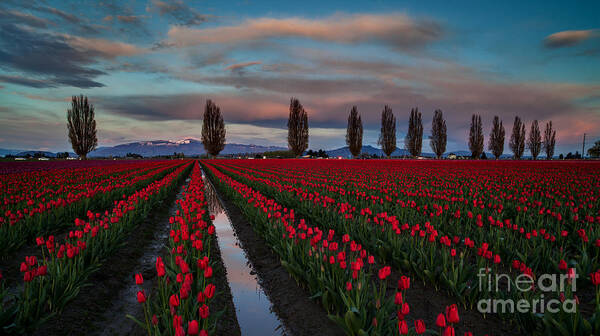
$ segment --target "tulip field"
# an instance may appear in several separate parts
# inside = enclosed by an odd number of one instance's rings
[[[593,162],[491,162],[322,160],[219,160],[203,163],[222,191],[241,207],[282,260],[289,273],[298,280],[342,327],[347,334],[421,334],[425,330],[454,336],[458,329],[467,334],[473,332],[459,325],[461,312],[481,314],[480,318],[498,318],[505,324],[527,334],[587,335],[600,333],[598,301],[600,236],[595,228],[600,220],[600,164]],[[407,277],[433,287],[438,295],[451,298],[455,302],[433,320],[424,320],[410,309],[411,285]],[[481,300],[496,300],[529,303],[530,309],[498,311],[494,314],[478,311]],[[575,309],[539,309],[544,300],[560,304],[575,302]],[[498,287],[481,286],[481,279],[495,278],[496,273],[502,276]],[[552,275],[565,279],[564,285],[550,289]],[[531,279],[529,285],[515,290],[516,282]],[[492,329],[477,331],[487,334],[504,334]],[[397,284],[387,280],[391,273],[399,280]],[[550,280],[538,285],[538,276]]]
[[[250,225],[256,236],[280,262],[280,266],[308,298],[319,305],[318,313],[333,321],[340,334],[353,335],[591,335],[600,334],[600,231],[594,227],[600,225],[600,162],[572,161],[332,160],[288,159],[258,160],[210,160],[110,161],[4,164],[0,169],[0,303],[0,334],[45,334],[48,323],[69,323],[60,319],[97,279],[110,259],[118,256],[158,207],[171,204],[177,210],[165,220],[168,232],[161,250],[152,256],[151,271],[115,281],[115,289],[134,284],[138,312],[127,314],[138,335],[226,335],[220,326],[230,321],[221,301],[230,297],[224,270],[219,266],[218,239],[205,189],[211,183],[229,211],[240,211],[245,222],[233,221],[233,226]]]

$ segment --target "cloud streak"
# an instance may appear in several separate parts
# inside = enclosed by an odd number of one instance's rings
[[[259,61],[251,61],[249,62],[245,62],[241,63],[233,64],[230,65],[225,67],[225,70],[235,71],[239,71],[250,66],[263,64]]]
[[[573,30],[563,31],[552,34],[548,36],[544,39],[544,45],[548,48],[558,48],[569,47],[577,45],[591,38],[600,36],[600,35],[596,29],[590,30]]]
[[[7,23],[9,22],[19,24],[25,24],[32,27],[45,28],[50,25],[55,24],[46,19],[42,18],[26,13],[14,10],[8,10],[0,9],[0,18],[3,22]]]
[[[442,35],[442,28],[438,23],[425,21],[416,21],[403,14],[378,15],[370,14],[361,14],[359,15],[336,15],[321,19],[289,18],[280,19],[274,18],[266,18],[250,19],[238,25],[222,26],[213,28],[197,29],[177,26],[171,27],[168,33],[169,42],[177,46],[183,47],[203,44],[224,43],[237,43],[252,40],[262,40],[271,38],[288,37],[306,38],[318,41],[345,43],[375,42],[382,43],[397,48],[419,47],[440,39]]]

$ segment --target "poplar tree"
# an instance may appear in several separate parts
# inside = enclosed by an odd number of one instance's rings
[[[413,157],[417,157],[421,154],[422,146],[423,126],[422,125],[421,114],[418,110],[418,108],[413,108],[410,115],[407,136],[406,134],[405,141],[405,147],[410,153]]]
[[[395,151],[396,147],[396,120],[391,108],[386,105],[382,111],[381,120],[381,131],[378,143],[382,148],[382,150],[388,158]]]
[[[446,150],[447,138],[447,130],[445,121],[443,118],[443,114],[441,110],[435,110],[433,119],[432,120],[432,133],[430,137],[430,145],[438,160]]]
[[[489,140],[488,148],[492,153],[497,160],[503,153],[505,137],[505,131],[502,122],[498,116],[494,116],[494,118]]]
[[[358,157],[361,151],[362,146],[363,128],[361,117],[358,111],[356,106],[353,106],[350,112],[348,119],[346,138],[346,143],[349,147],[349,149],[354,158]]]
[[[480,158],[483,152],[484,146],[484,139],[482,127],[481,116],[473,114],[472,117],[469,136],[469,147],[472,154],[472,158],[476,159]]]
[[[292,97],[290,100],[289,116],[287,125],[288,127],[288,149],[298,158],[308,147],[308,117],[306,112],[298,99]]]
[[[97,145],[96,124],[95,117],[94,106],[89,104],[87,96],[80,95],[79,97],[75,96],[72,97],[71,108],[67,112],[67,123],[69,140],[75,153],[83,160],[87,160],[87,154],[95,149]]]
[[[221,114],[220,109],[216,104],[209,99],[206,103],[203,118],[202,136],[201,139],[205,149],[208,155],[214,158],[224,149],[225,143],[225,137],[226,133],[223,118]]]

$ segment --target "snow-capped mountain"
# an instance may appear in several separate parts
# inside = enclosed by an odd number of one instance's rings
[[[192,156],[205,154],[204,148],[200,140],[189,138],[176,141],[168,140],[163,140],[143,141],[124,144],[111,147],[101,147],[90,153],[89,157],[93,157],[124,156],[130,153],[138,154],[147,157],[170,155],[174,153],[183,153],[187,156]],[[285,150],[286,148],[274,146],[244,145],[245,144],[226,144],[224,149],[220,154],[224,155],[231,154],[261,153],[268,151]]]

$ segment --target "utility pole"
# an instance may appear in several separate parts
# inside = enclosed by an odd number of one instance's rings
[[[583,137],[582,150],[582,155],[581,153],[582,160],[585,156],[585,153],[584,155],[585,151],[584,152],[585,148],[585,145],[586,133],[584,133]]]

